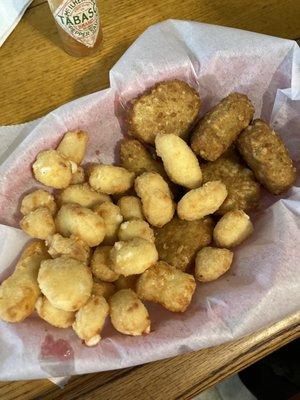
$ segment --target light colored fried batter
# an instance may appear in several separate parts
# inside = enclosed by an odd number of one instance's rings
[[[75,320],[73,324],[73,329],[80,338],[84,340],[87,346],[94,346],[99,342],[101,338],[100,334],[103,328],[106,318],[109,313],[109,307],[104,297],[96,295],[92,295],[84,306],[76,313]]]
[[[185,271],[193,262],[197,252],[201,248],[210,244],[212,239],[213,225],[213,220],[209,217],[194,221],[185,221],[175,217],[166,225],[159,229],[155,229],[155,243],[159,255],[159,259],[164,261],[183,271]]]
[[[112,283],[110,282],[106,282],[99,280],[94,280],[93,284],[92,293],[92,294],[100,296],[103,296],[106,300],[110,298],[116,291],[117,290],[116,286]]]
[[[242,130],[248,126],[254,115],[254,108],[251,102],[246,95],[239,93],[231,93],[219,103],[201,119],[192,135],[191,146],[194,152],[206,160],[213,161],[220,157],[230,146],[234,141]]]
[[[209,247],[203,247],[197,254],[195,262],[195,278],[201,282],[207,282],[215,280],[228,271],[232,263],[233,258],[233,254],[230,250],[226,249],[217,248]]]
[[[166,178],[166,174],[164,168],[161,162],[157,160],[155,160],[151,154],[142,143],[137,140],[133,139],[126,139],[128,140],[123,140],[120,146],[120,151],[121,165],[129,171],[134,172],[136,176],[140,175],[145,172],[156,172]]]
[[[186,193],[178,203],[177,210],[179,218],[190,221],[196,220],[213,213],[218,210],[221,205],[227,197],[227,190],[225,185],[220,181],[211,181],[204,184],[201,188],[193,189]]]
[[[143,213],[149,223],[154,226],[161,227],[170,221],[174,215],[175,207],[172,198],[172,194],[167,183],[165,181],[160,175],[154,172],[146,172],[139,176],[135,180],[135,189],[142,202]]]
[[[49,258],[45,245],[42,241],[34,241],[27,245],[25,249],[22,253],[19,259],[14,272],[11,276],[4,280],[0,286],[0,318],[5,321],[10,322],[21,322],[31,314],[34,310],[35,304],[40,294],[40,291],[37,280],[38,273],[41,261]]]
[[[288,151],[283,142],[275,131],[268,125],[264,121],[257,119],[246,129],[242,132],[237,141],[237,147],[246,162],[253,171],[258,181],[268,189],[272,194],[279,194],[290,188],[293,184],[296,178],[296,171]]]
[[[119,240],[124,241],[130,240],[134,238],[135,237],[139,237],[154,243],[154,233],[153,231],[147,222],[142,220],[133,220],[124,222],[120,225],[118,236]]]
[[[74,321],[75,317],[75,312],[61,310],[53,306],[48,299],[44,296],[40,296],[35,304],[35,308],[39,316],[44,320],[50,324],[58,328],[66,328],[71,327]]]
[[[109,194],[119,194],[125,192],[132,187],[135,177],[134,173],[129,171],[124,168],[112,165],[97,164],[99,165],[93,165],[90,170],[89,182],[92,188],[102,193]]]
[[[58,200],[60,205],[69,203],[78,204],[84,207],[90,208],[101,203],[105,201],[110,201],[110,197],[108,195],[100,193],[91,188],[87,182],[82,184],[78,184],[72,185],[61,191],[59,195]]]
[[[89,209],[76,204],[65,204],[59,210],[55,221],[56,223],[57,230],[62,236],[68,237],[72,235],[72,234],[78,237],[82,240],[86,242],[88,246],[93,247],[99,245],[103,241],[106,232],[104,220],[96,213]]]
[[[159,303],[171,312],[184,312],[187,308],[191,301],[196,285],[194,277],[191,275],[181,271],[163,261],[159,261],[151,268],[143,273],[138,279],[136,286],[138,297],[142,299]]]
[[[88,139],[88,135],[84,131],[78,130],[80,131],[70,131],[64,134],[64,136],[56,150],[66,158],[72,161],[79,165],[83,160],[85,153],[87,145]]]
[[[111,267],[116,273],[126,276],[130,275],[139,274],[143,272],[154,264],[158,259],[158,254],[155,245],[147,240],[140,238],[134,238],[127,241],[120,241],[115,243],[110,253],[110,257],[112,262]]]
[[[123,196],[118,200],[117,204],[119,207],[124,221],[135,219],[139,219],[143,220],[144,218],[142,210],[142,205],[141,201],[138,197],[134,196]]]
[[[20,222],[20,228],[30,236],[34,238],[45,240],[49,235],[53,235],[55,233],[56,229],[55,223],[52,215],[48,207],[40,207],[30,212],[24,216]]]
[[[137,279],[139,275],[134,275],[126,276],[120,275],[120,277],[114,283],[117,289],[117,290],[126,289],[132,289],[134,292]]]
[[[84,169],[82,167],[78,166],[76,171],[73,174],[72,172],[72,176],[70,184],[72,185],[77,184],[81,184],[85,182],[85,176]]]
[[[77,168],[76,164],[63,157],[60,153],[54,150],[47,150],[40,152],[37,156],[36,160],[33,164],[33,171],[35,179],[47,186],[49,186],[58,189],[62,189],[68,187],[72,179],[72,173],[76,172]]]
[[[248,237],[253,233],[253,225],[248,215],[244,211],[240,210],[235,210],[227,213],[223,215],[216,225],[213,232],[213,237],[216,244],[220,247],[230,248],[238,245],[244,241]]]
[[[148,311],[144,305],[138,297],[135,292],[130,289],[124,289],[117,292],[111,297],[109,301],[110,305],[110,315],[112,324],[116,330],[124,334],[130,335],[137,336],[150,332],[150,321]]]
[[[42,207],[47,207],[53,216],[56,212],[57,207],[54,198],[54,196],[50,193],[44,190],[39,189],[30,193],[23,198],[21,204],[21,210],[20,210],[23,215],[25,215],[36,209]]]
[[[103,218],[105,224],[105,228],[106,232],[103,244],[107,244],[110,245],[114,243],[117,239],[117,235],[120,225],[123,220],[123,216],[121,215],[120,208],[116,205],[109,201],[109,202],[106,201],[102,203],[93,207],[94,213],[95,212]]]
[[[185,82],[178,80],[169,80],[157,84],[137,98],[132,101],[132,105],[127,118],[129,132],[133,135],[147,143],[154,143],[155,137],[158,133],[165,134],[171,133],[181,137],[186,138],[197,119],[201,105],[201,101],[196,91]]]
[[[107,282],[112,282],[116,281],[119,277],[119,273],[117,273],[113,270],[111,266],[110,253],[112,246],[98,246],[95,250],[92,257],[91,262],[91,267],[93,275],[98,279]]]
[[[199,187],[201,184],[202,178],[202,174],[197,157],[183,139],[173,134],[158,134],[155,139],[155,145],[157,154],[162,158],[164,167],[168,176],[172,182],[191,189]]]
[[[75,311],[81,308],[88,300],[91,294],[93,282],[90,270],[84,263],[66,256],[62,256],[55,259],[42,261],[38,276],[38,280],[39,286],[42,292],[54,307],[67,311]]]
[[[232,148],[215,161],[206,163],[202,165],[203,183],[218,180],[225,184],[228,194],[225,200],[216,212],[216,214],[222,215],[229,211],[238,209],[247,211],[256,208],[258,205],[260,197],[260,185],[256,180],[252,171],[240,163],[237,153]]]
[[[48,237],[46,243],[48,247],[48,252],[52,258],[56,258],[65,255],[71,258],[87,263],[89,259],[90,253],[90,249],[88,245],[83,241],[79,238],[73,235],[69,238],[65,238],[59,234],[57,234]]]

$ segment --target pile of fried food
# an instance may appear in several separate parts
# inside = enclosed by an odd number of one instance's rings
[[[156,302],[172,312],[184,312],[190,303],[196,287],[195,278],[202,283],[216,280],[230,268],[233,258],[232,248],[242,243],[253,232],[253,226],[246,212],[257,207],[260,197],[260,184],[274,194],[279,194],[293,185],[296,172],[286,147],[277,134],[262,120],[253,120],[254,108],[247,96],[239,93],[231,93],[198,121],[201,101],[196,91],[183,81],[172,80],[159,83],[132,101],[127,117],[128,132],[136,138],[125,139],[120,146],[121,166],[98,164],[82,165],[89,137],[84,131],[66,132],[56,150],[49,149],[39,153],[32,167],[35,179],[46,186],[56,189],[53,193],[48,190],[40,189],[25,195],[21,203],[21,228],[35,240],[25,248],[12,275],[0,285],[0,318],[9,322],[20,322],[36,311],[40,317],[55,327],[64,328],[72,327],[78,336],[89,346],[97,344],[107,315],[116,330],[126,335],[140,335],[150,332],[150,317],[142,300]]]

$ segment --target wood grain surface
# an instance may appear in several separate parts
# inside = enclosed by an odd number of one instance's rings
[[[168,18],[187,19],[245,29],[292,39],[300,38],[300,2],[293,0],[150,0],[118,0],[100,1],[101,12],[104,35],[103,50],[91,58],[76,59],[65,54],[61,48],[56,28],[45,0],[34,0],[19,25],[0,49],[0,111],[0,125],[24,122],[40,116],[68,101],[107,87],[109,82],[108,71],[138,35],[150,25]],[[73,377],[63,390],[46,380],[11,382],[0,383],[0,400],[56,399],[147,400],[189,399],[220,380],[242,369],[299,336],[300,313],[297,313],[268,328],[237,341],[212,348],[183,355],[170,359],[126,369]]]

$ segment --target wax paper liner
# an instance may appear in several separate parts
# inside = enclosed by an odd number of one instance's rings
[[[0,260],[0,279],[6,277],[12,269],[16,256],[29,239],[17,227],[19,218],[18,207],[19,198],[30,189],[40,186],[32,178],[30,166],[39,151],[56,146],[65,131],[80,128],[89,131],[90,139],[87,161],[98,161],[109,163],[115,161],[119,142],[122,137],[120,112],[134,96],[160,80],[174,78],[184,79],[198,90],[203,101],[202,113],[232,91],[245,92],[254,103],[257,117],[261,116],[278,130],[299,167],[300,141],[300,52],[296,42],[244,31],[192,22],[169,20],[151,27],[137,39],[110,72],[110,88],[79,99],[57,109],[40,120],[20,144],[20,137],[9,143],[10,147],[0,168]],[[254,234],[235,250],[235,260],[232,269],[217,281],[198,286],[190,307],[182,314],[168,312],[158,305],[148,305],[152,324],[152,334],[139,337],[125,336],[115,332],[108,321],[103,332],[101,342],[94,348],[85,347],[71,329],[57,329],[40,320],[34,315],[20,324],[7,324],[0,321],[0,380],[25,379],[63,376],[132,366],[223,343],[243,336],[277,321],[298,310],[300,303],[300,277],[299,270],[300,248],[300,193],[299,176],[295,186],[280,198],[264,194],[261,207],[252,217],[255,229]]]

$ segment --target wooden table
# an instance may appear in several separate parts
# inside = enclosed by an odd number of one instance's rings
[[[105,40],[102,52],[92,57],[80,59],[71,58],[61,50],[56,28],[50,15],[46,0],[35,0],[18,26],[0,50],[0,104],[1,108],[0,125],[25,122],[43,115],[61,104],[76,98],[107,87],[108,83],[108,71],[128,47],[143,30],[153,23],[169,18],[187,19],[235,27],[287,38],[300,39],[300,2],[293,0],[201,0],[119,0],[101,1],[102,20]],[[47,380],[27,382],[0,382],[0,400],[17,399],[90,399],[112,400],[151,399],[161,400],[178,399],[189,399],[220,380],[242,369],[299,336],[300,313],[297,313],[268,328],[232,343],[133,368],[73,377],[63,391]]]

